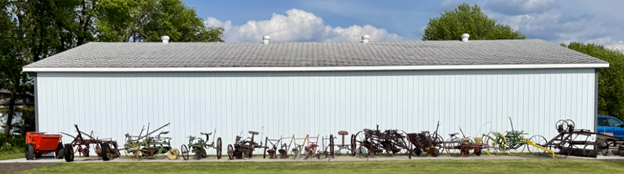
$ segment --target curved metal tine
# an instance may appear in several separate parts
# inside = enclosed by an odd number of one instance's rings
[[[75,139],[76,137],[69,134],[68,133],[60,132],[60,133],[73,138]]]
[[[82,134],[90,138],[91,139],[95,140],[95,138],[88,134],[82,131],[80,131],[81,133]]]

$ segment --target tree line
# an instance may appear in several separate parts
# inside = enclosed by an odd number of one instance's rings
[[[22,67],[28,64],[89,42],[149,42],[160,41],[161,35],[169,35],[171,42],[223,42],[222,38],[223,28],[217,27],[205,27],[202,18],[198,17],[195,10],[187,6],[180,0],[0,0],[0,89],[8,90],[11,94],[8,105],[8,109],[3,113],[6,117],[6,123],[12,123],[16,113],[21,111],[24,117],[33,118],[32,97],[34,93],[32,73],[22,73]],[[19,126],[23,133],[28,129],[32,130],[35,125],[19,125],[5,124],[4,135],[8,135],[13,126]],[[15,108],[17,99],[22,99],[21,103],[32,106],[24,108]]]

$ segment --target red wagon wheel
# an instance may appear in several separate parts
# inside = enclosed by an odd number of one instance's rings
[[[234,152],[235,151],[233,146],[230,144],[229,146],[228,144],[227,150],[228,156],[230,160],[233,160],[233,156]]]
[[[180,149],[181,153],[182,156],[184,160],[188,160],[190,156],[190,154],[189,150],[187,146],[183,144]]]

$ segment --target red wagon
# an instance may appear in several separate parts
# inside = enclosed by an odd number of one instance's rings
[[[40,158],[43,154],[47,154],[55,151],[55,157],[59,158],[63,158],[63,146],[61,140],[63,135],[55,134],[46,134],[43,132],[27,132],[26,137],[26,145],[25,156],[27,160],[31,160],[36,158]]]

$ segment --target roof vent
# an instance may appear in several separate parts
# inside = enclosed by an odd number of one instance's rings
[[[362,41],[360,42],[364,43],[368,43],[369,41],[369,35],[363,35],[362,37]]]
[[[162,43],[164,44],[168,44],[170,39],[170,37],[166,35],[162,36],[161,37]]]
[[[270,36],[266,35],[262,37],[263,43],[265,44],[269,44]]]
[[[462,41],[463,42],[468,42],[469,36],[469,34],[465,33],[461,35]]]

